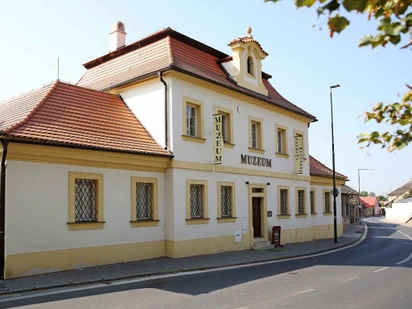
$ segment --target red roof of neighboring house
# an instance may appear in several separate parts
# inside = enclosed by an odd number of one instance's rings
[[[76,145],[90,148],[167,156],[172,155],[155,141],[119,96],[56,81],[54,83],[15,98],[0,103],[0,132],[7,136],[31,139],[59,144]]]
[[[104,91],[152,76],[157,75],[159,71],[175,70],[226,88],[258,99],[281,108],[303,116],[313,121],[317,118],[290,102],[280,95],[267,79],[270,75],[263,73],[263,82],[268,91],[268,96],[261,94],[240,86],[232,79],[221,65],[221,61],[228,58],[227,54],[221,52],[171,29],[167,28],[117,50],[84,64],[87,70],[77,84],[83,86]]]
[[[360,201],[365,207],[370,208],[374,208],[377,202],[377,198],[375,197],[360,197]]]
[[[320,162],[313,157],[309,155],[310,163],[310,175],[313,176],[317,176],[329,178],[333,178],[333,170],[330,169]],[[345,180],[347,179],[347,176],[346,176],[335,171],[336,177],[336,179]]]

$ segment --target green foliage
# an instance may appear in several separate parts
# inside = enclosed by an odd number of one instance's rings
[[[376,197],[376,194],[373,192],[369,192],[369,196],[372,197]]]
[[[294,0],[295,4],[297,8],[305,7],[312,8],[317,2],[318,6],[316,10],[318,16],[328,14],[328,24],[330,37],[332,38],[335,32],[339,33],[349,26],[351,22],[342,14],[357,13],[367,15],[368,21],[372,18],[378,21],[377,32],[375,35],[369,34],[364,36],[360,39],[359,46],[384,47],[388,44],[397,45],[403,41],[408,41],[400,49],[405,49],[412,46],[412,0]],[[386,148],[390,151],[396,150],[400,150],[412,142],[412,87],[407,85],[407,89],[401,102],[397,102],[389,104],[378,103],[371,112],[365,112],[365,122],[374,121],[378,123],[385,122],[395,128],[390,131],[365,133],[361,134],[357,137],[360,144],[366,143],[367,147],[373,144],[379,144],[382,148]],[[265,0],[265,2],[278,2],[281,0]]]
[[[369,193],[366,191],[361,191],[360,194],[361,197],[365,197],[369,196]]]
[[[388,198],[382,195],[379,195],[377,198],[379,202],[383,201],[387,201],[388,199]]]

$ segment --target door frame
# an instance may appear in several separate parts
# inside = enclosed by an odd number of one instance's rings
[[[267,216],[267,184],[249,183],[248,189],[249,193],[249,229],[250,245],[252,248],[254,237],[253,232],[252,201],[252,197],[258,197],[262,198],[261,201],[261,221],[262,237],[266,240],[268,240]],[[263,189],[263,192],[253,192],[253,188]]]

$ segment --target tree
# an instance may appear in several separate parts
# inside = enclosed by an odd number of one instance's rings
[[[365,197],[369,196],[369,193],[366,191],[361,191],[360,194],[361,197]]]
[[[373,192],[369,192],[369,196],[372,197],[376,197],[376,194]]]
[[[318,15],[328,14],[328,26],[331,39],[335,33],[339,33],[349,26],[350,22],[346,17],[340,14],[358,13],[365,14],[369,20],[373,17],[378,23],[376,35],[366,35],[361,38],[359,43],[359,47],[368,46],[375,48],[379,46],[383,47],[390,43],[394,45],[401,43],[401,49],[406,49],[412,45],[412,0],[294,0],[296,7],[306,7],[310,8],[318,4],[316,11]],[[412,87],[406,84],[406,92],[400,102],[385,104],[382,102],[376,104],[373,108],[371,112],[365,112],[365,122],[374,121],[378,123],[385,122],[391,125],[393,129],[391,131],[364,133],[358,136],[358,143],[364,144],[368,147],[372,144],[380,144],[383,148],[387,147],[388,151],[399,150],[403,148],[412,142]],[[265,2],[271,1],[275,3],[281,0],[265,0]],[[407,44],[404,40],[408,40]]]
[[[387,201],[388,199],[388,198],[382,195],[379,195],[377,198],[379,202],[382,201]]]

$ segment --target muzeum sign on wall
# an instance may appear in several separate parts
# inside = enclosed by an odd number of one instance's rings
[[[271,159],[254,156],[247,155],[241,154],[241,164],[255,165],[257,166],[272,167],[271,163]]]

